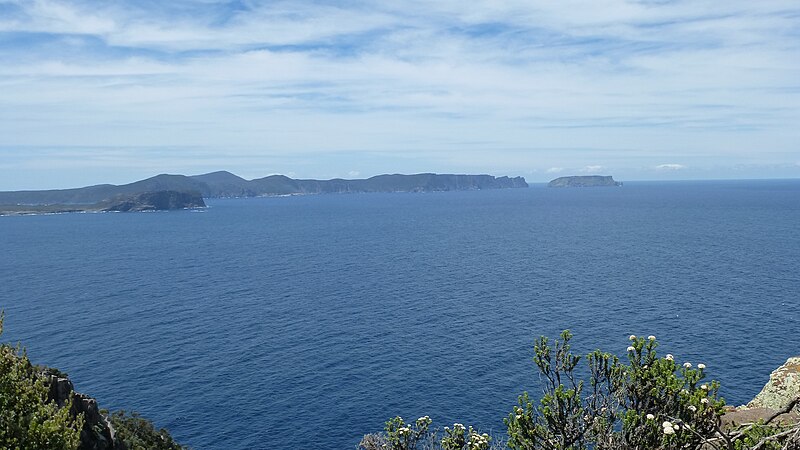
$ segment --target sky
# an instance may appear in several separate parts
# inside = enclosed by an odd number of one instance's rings
[[[199,174],[224,169],[250,179],[278,173],[300,178],[363,178],[383,173],[483,173],[524,177],[531,183],[566,175],[601,174],[624,180],[800,178],[800,3],[796,0],[642,0],[550,0],[328,1],[108,0],[102,1],[0,0],[0,190],[65,188],[103,183],[123,184],[161,173]]]

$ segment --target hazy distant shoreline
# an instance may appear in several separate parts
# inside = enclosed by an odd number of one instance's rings
[[[197,193],[205,198],[250,197],[334,193],[401,192],[425,192],[517,188],[528,188],[525,178],[508,176],[437,174],[430,173],[407,175],[397,174],[377,176],[365,179],[354,179],[308,180],[294,179],[281,175],[273,175],[258,179],[246,180],[229,172],[220,171],[193,176],[161,174],[147,179],[124,185],[105,184],[71,189],[12,191],[0,192],[0,205],[59,205],[63,209],[72,209],[68,205],[86,205],[107,201],[116,197],[136,195],[144,193],[169,191],[189,193]]]

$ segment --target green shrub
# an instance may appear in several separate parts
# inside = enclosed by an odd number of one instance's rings
[[[630,337],[631,343],[627,350],[628,363],[624,364],[614,355],[597,351],[586,356],[589,375],[588,383],[577,378],[576,371],[581,358],[570,351],[571,332],[565,330],[552,346],[547,338],[541,337],[536,344],[534,361],[544,380],[544,395],[538,404],[534,404],[525,392],[519,399],[518,404],[505,420],[509,436],[509,448],[520,450],[547,449],[551,450],[614,449],[690,449],[702,447],[718,429],[719,419],[723,412],[724,401],[718,398],[719,382],[702,382],[706,376],[704,364],[676,363],[673,356],[668,354],[661,358],[656,353],[657,343],[654,336],[646,338]]]
[[[83,422],[82,416],[74,418],[69,415],[70,404],[60,408],[54,403],[47,400],[48,390],[45,378],[38,367],[31,364],[24,350],[18,346],[14,347],[7,344],[0,344],[0,448],[22,450],[73,450],[78,448],[80,441],[80,432]],[[3,316],[0,312],[0,336],[3,330]]]
[[[124,443],[128,450],[181,450],[185,448],[174,441],[169,432],[165,429],[156,430],[152,422],[135,412],[129,413],[122,411],[115,411],[110,417],[111,422],[116,434],[115,437],[117,441]]]
[[[19,346],[13,347],[7,344],[0,344],[0,450],[77,450],[81,444],[80,434],[84,424],[84,418],[82,413],[75,417],[70,416],[71,404],[69,400],[59,408],[54,402],[48,400],[48,381],[51,376],[66,378],[66,374],[56,369],[36,366],[31,363],[24,351]],[[151,422],[135,413],[129,415],[122,410],[111,414],[110,420],[115,430],[116,448],[126,448],[130,450],[181,450],[185,448],[175,442],[165,429],[156,430]],[[3,330],[3,315],[0,311],[0,336]],[[95,430],[100,435],[103,430]]]
[[[553,342],[541,336],[534,345],[534,363],[539,372],[544,395],[536,402],[525,392],[519,397],[517,404],[504,421],[507,427],[508,447],[514,450],[759,450],[800,450],[800,425],[777,425],[769,423],[780,413],[776,412],[764,423],[748,424],[736,429],[721,429],[721,417],[724,412],[724,400],[718,397],[720,384],[716,381],[707,381],[705,364],[678,363],[670,353],[660,357],[656,351],[658,345],[655,336],[642,337],[630,336],[626,363],[615,355],[597,350],[583,357],[571,353],[572,333],[565,331]],[[490,438],[456,423],[452,430],[445,427],[445,437],[435,446],[427,447],[448,450],[486,450],[489,446]],[[382,449],[405,450],[415,448],[393,436],[397,419],[387,422],[385,435],[367,435],[360,446],[365,450]],[[791,410],[800,399],[785,407],[784,412]]]
[[[441,440],[438,439],[438,432],[429,428],[433,421],[427,416],[420,417],[413,423],[406,423],[398,416],[386,422],[383,433],[365,435],[357,447],[364,450],[482,450],[499,449],[500,445],[490,447],[491,437],[487,434],[480,434],[471,427],[466,427],[459,423],[454,424],[452,429],[444,426],[444,434]]]

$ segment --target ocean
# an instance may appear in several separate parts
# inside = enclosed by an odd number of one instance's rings
[[[461,422],[504,437],[503,419],[525,389],[537,397],[540,389],[532,361],[533,339],[571,329],[575,351],[583,353],[599,348],[624,356],[630,334],[658,336],[661,353],[673,353],[678,362],[706,363],[709,377],[721,381],[721,394],[731,404],[744,404],[760,390],[772,370],[800,351],[800,180],[626,183],[622,188],[548,189],[543,184],[520,189],[455,192],[300,196],[250,199],[209,199],[207,210],[152,213],[119,213],[0,217],[0,308],[6,312],[4,341],[22,341],[33,361],[67,371],[78,390],[96,397],[103,408],[138,411],[194,449],[353,449],[365,433],[380,431],[388,418],[431,416],[434,428]]]

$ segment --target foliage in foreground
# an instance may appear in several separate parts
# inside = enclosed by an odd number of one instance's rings
[[[73,450],[78,448],[83,420],[82,416],[74,418],[69,415],[70,404],[60,408],[53,402],[47,402],[48,388],[39,368],[31,364],[26,354],[19,346],[13,347],[7,344],[0,344],[0,448],[24,450]],[[3,329],[3,317],[0,313],[0,336]]]
[[[57,369],[40,367],[32,364],[23,350],[18,346],[13,347],[7,344],[0,344],[0,449],[19,450],[75,450],[81,447],[81,431],[84,425],[83,413],[73,417],[70,412],[72,404],[68,401],[60,407],[48,398],[48,376],[67,377]],[[111,414],[110,420],[116,432],[115,447],[131,450],[183,450],[164,429],[156,430],[151,422],[135,413],[128,414],[122,410]],[[3,313],[0,311],[0,337],[3,330]]]
[[[128,450],[181,450],[185,448],[175,442],[167,430],[165,429],[156,430],[152,422],[142,417],[136,412],[128,413],[121,410],[113,413],[110,417],[111,422],[116,434],[115,436],[116,440],[122,442]]]
[[[777,417],[777,413],[763,422],[745,425],[737,429],[722,429],[721,418],[724,412],[724,400],[718,397],[719,385],[718,381],[706,381],[705,364],[677,363],[671,353],[659,358],[656,352],[658,344],[654,335],[644,338],[631,335],[625,364],[617,356],[597,350],[583,357],[571,353],[570,341],[573,335],[565,330],[558,339],[539,338],[534,345],[534,362],[542,380],[543,396],[536,402],[525,392],[519,397],[518,403],[504,420],[508,435],[507,446],[514,450],[744,450],[800,450],[800,425],[781,426],[770,423]],[[405,424],[399,416],[387,422],[383,433],[366,435],[358,446],[365,450],[412,450],[416,449],[471,450],[488,450],[492,438],[457,423],[452,430],[444,427],[444,435],[440,440],[436,431],[429,431],[431,420],[426,415],[413,424]],[[582,358],[589,378],[585,380],[578,375]],[[799,402],[798,398],[780,412],[787,412]]]
[[[429,428],[432,421],[428,416],[420,417],[413,423],[405,423],[403,419],[398,416],[385,423],[384,433],[365,435],[359,445],[359,449],[370,450],[475,450],[498,450],[503,447],[499,442],[492,442],[492,438],[486,433],[480,434],[471,427],[467,429],[463,424],[455,423],[452,429],[445,426],[440,439],[438,431]]]

